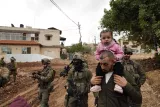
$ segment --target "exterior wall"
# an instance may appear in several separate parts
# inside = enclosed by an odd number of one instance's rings
[[[41,30],[39,36],[39,43],[45,46],[51,46],[56,45],[60,45],[60,31],[56,30]],[[52,35],[51,40],[47,40],[45,35],[47,34]]]
[[[31,34],[26,34],[26,41],[31,41]]]
[[[134,45],[132,41],[129,41],[128,44],[125,44],[126,46],[131,48],[131,50],[132,48],[134,52],[132,53],[141,53],[141,46],[133,47],[132,46]],[[120,42],[120,46],[123,47],[124,47],[123,41],[124,42],[122,39]]]
[[[31,54],[40,54],[40,46],[36,46],[26,45],[0,45],[0,53],[2,53],[2,47],[7,47],[12,49],[12,54],[22,54],[22,48],[25,47],[31,47]]]
[[[49,56],[53,58],[60,58],[60,48],[41,48],[41,54],[46,55],[44,56]]]
[[[9,32],[22,33],[26,33],[26,39],[27,41],[31,41],[31,34],[39,34],[38,37],[39,35],[39,39],[40,40],[36,41],[42,45],[42,47],[39,46],[27,45],[21,46],[23,45],[0,45],[0,53],[1,55],[2,51],[1,47],[4,46],[8,47],[12,49],[12,54],[22,54],[22,48],[25,47],[31,47],[31,54],[40,54],[52,57],[53,58],[60,58],[60,47],[54,48],[52,46],[60,46],[60,31],[58,30],[42,29],[26,28],[10,27],[4,27],[0,26],[0,32]],[[51,40],[47,40],[45,35],[52,35]],[[43,47],[44,46],[49,46],[51,47]]]

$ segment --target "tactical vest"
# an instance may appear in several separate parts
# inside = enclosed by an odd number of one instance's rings
[[[134,75],[136,74],[140,75],[138,73],[138,68],[136,64],[134,64],[136,63],[130,60],[128,64],[124,62],[122,62],[124,66],[124,71],[128,72],[131,76],[132,75],[134,81],[131,83],[133,84],[137,83],[135,84],[139,85],[139,78],[138,78]]]
[[[89,74],[88,69],[85,68],[80,71],[82,72],[74,71],[74,70],[71,72],[72,76],[72,78],[75,90],[74,94],[77,93],[80,95],[85,94],[89,92],[90,85]]]
[[[10,71],[16,71],[17,67],[16,63],[14,62],[12,62],[8,64],[7,67]]]
[[[48,81],[47,82],[40,80],[39,81],[39,87],[43,89],[49,89],[53,87],[52,84],[51,84],[54,79],[55,73],[55,71],[50,67],[48,67],[44,69],[43,70],[40,74],[40,76],[42,76],[46,77],[50,71],[51,70],[53,70],[52,78]]]

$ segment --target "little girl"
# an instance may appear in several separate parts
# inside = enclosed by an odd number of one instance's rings
[[[100,37],[101,42],[99,43],[95,54],[96,54],[96,58],[97,60],[101,59],[99,58],[102,51],[107,50],[108,50],[114,53],[116,60],[116,62],[113,68],[113,72],[114,70],[113,74],[116,74],[122,76],[123,74],[123,66],[119,61],[122,59],[123,55],[123,51],[122,49],[118,44],[113,38],[113,36],[112,31],[108,30],[103,30],[102,32],[101,30]],[[96,76],[101,76],[106,77],[106,78],[107,83],[108,81],[111,76],[108,72],[108,74],[105,74],[105,72],[102,72],[101,67],[99,62],[96,69]],[[96,85],[92,87],[91,87],[90,91],[94,92],[98,92],[101,91],[101,86],[102,85],[98,84]],[[114,90],[115,91],[120,92],[118,93],[123,93],[123,91],[121,87],[116,84]]]

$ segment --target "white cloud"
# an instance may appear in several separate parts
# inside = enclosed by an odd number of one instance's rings
[[[23,23],[24,25],[31,26],[38,28],[42,28],[55,27],[62,30],[62,36],[67,38],[65,45],[70,45],[79,41],[79,33],[77,29],[79,28],[59,11],[49,0],[1,0],[0,7],[1,18],[0,23],[1,26],[9,26],[12,22],[15,26],[19,26],[19,24]],[[109,0],[100,0],[102,1],[96,0],[64,0],[54,0],[68,16],[72,19],[77,23],[79,21],[81,25],[82,41],[85,42],[93,42],[94,38],[96,35],[98,40],[99,38],[99,33],[100,31],[98,30],[99,22],[102,17],[104,13],[103,12],[104,8],[110,9],[109,8]],[[73,29],[75,30],[70,30]]]

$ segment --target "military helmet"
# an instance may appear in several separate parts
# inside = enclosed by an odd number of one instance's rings
[[[132,55],[133,53],[131,48],[126,47],[125,49],[124,47],[124,54],[127,54]]]
[[[73,59],[78,59],[83,61],[83,55],[79,53],[75,53],[73,57]]]
[[[10,58],[11,61],[15,61],[16,59],[13,57]]]
[[[50,64],[51,62],[48,58],[44,58],[41,60],[42,64]]]
[[[0,59],[4,59],[4,57],[3,55]]]

